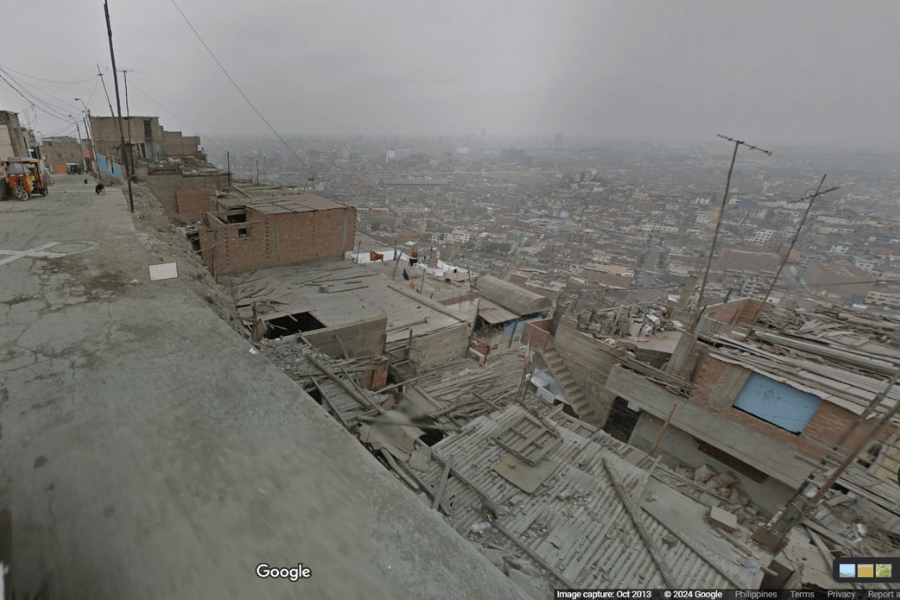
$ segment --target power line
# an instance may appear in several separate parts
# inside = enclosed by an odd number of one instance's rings
[[[52,94],[41,89],[36,86],[21,81],[9,73],[6,69],[0,68],[6,75],[30,95],[38,99],[47,106],[51,106],[56,109],[65,112],[73,110],[77,110],[77,107],[70,105],[58,99]],[[32,90],[34,90],[42,94],[60,102],[64,106],[59,106],[47,100],[40,99]]]
[[[254,111],[280,141],[297,159],[304,168],[317,180],[319,180],[318,174],[306,164],[300,156],[294,151],[274,128],[265,118],[241,89],[204,41],[174,0],[171,0],[172,4],[181,15],[192,31],[235,88]],[[323,182],[322,183],[334,196],[340,196],[329,186]]]
[[[32,76],[9,68],[2,65],[0,66],[6,70],[28,78],[33,79],[40,81],[58,84],[69,85],[84,83],[92,80],[93,77],[84,80],[73,82],[67,82],[44,79]]]
[[[204,134],[194,127],[181,119],[164,106],[159,103],[158,101],[151,97],[144,91],[134,84],[132,82],[131,86],[157,105],[182,124],[200,135],[202,138],[210,141],[221,149],[226,151],[226,148],[209,136]]]
[[[66,121],[68,117],[60,116],[60,113],[49,110],[42,105],[38,106],[33,99],[27,96],[5,78],[3,74],[0,74],[0,80],[6,83],[9,87],[26,101],[30,106],[34,106],[47,114],[52,117],[59,120]]]

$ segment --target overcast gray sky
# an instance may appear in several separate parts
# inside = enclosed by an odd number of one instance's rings
[[[616,0],[543,0],[373,1],[175,0],[202,37],[251,100],[281,133],[456,134],[550,135],[554,134],[708,139],[721,132],[762,143],[900,138],[899,2],[895,0],[830,1]],[[159,114],[165,127],[211,134],[263,132],[267,130],[222,73],[169,0],[111,0],[110,6],[118,66],[131,69],[131,114]],[[40,33],[23,33],[18,43],[5,44],[0,66],[43,79],[86,82],[68,85],[39,81],[13,73],[20,81],[54,96],[49,99],[65,112],[81,108],[75,97],[87,98],[93,113],[109,114],[102,88],[96,85],[96,64],[107,70],[110,64],[102,1],[46,0],[27,9]],[[21,112],[30,105],[0,80],[0,107]],[[38,111],[35,129],[48,135],[66,127],[65,123]],[[138,90],[142,90],[192,127],[181,124]]]

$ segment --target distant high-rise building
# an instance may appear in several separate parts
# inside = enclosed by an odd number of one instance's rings
[[[564,134],[562,133],[557,133],[554,139],[554,147],[559,148],[563,146],[564,138]]]

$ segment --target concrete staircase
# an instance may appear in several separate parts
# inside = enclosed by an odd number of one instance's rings
[[[581,388],[574,379],[566,367],[564,359],[555,348],[546,348],[539,351],[547,364],[551,373],[559,385],[579,419],[595,426],[600,426],[598,417],[590,403],[585,396]]]

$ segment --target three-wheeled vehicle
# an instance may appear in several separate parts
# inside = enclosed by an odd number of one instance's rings
[[[1,163],[4,170],[3,174],[4,178],[3,182],[7,196],[14,196],[21,200],[26,200],[31,196],[39,193],[45,196],[48,194],[47,183],[41,174],[38,160],[31,158],[11,157]]]

